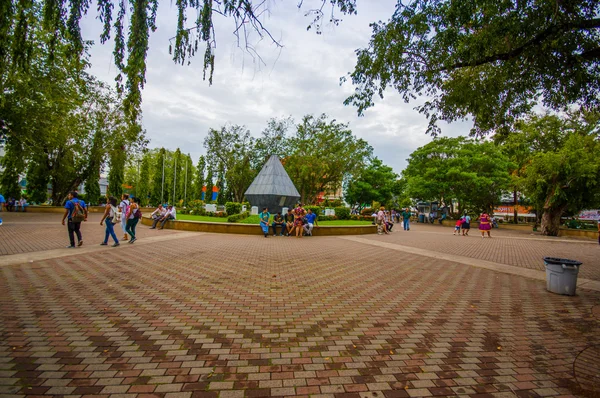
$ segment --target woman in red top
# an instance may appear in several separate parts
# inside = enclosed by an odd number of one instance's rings
[[[485,212],[480,215],[479,220],[479,229],[481,233],[483,239],[486,231],[487,231],[487,236],[491,238],[490,231],[492,227],[491,224],[491,220],[487,213],[486,214]]]

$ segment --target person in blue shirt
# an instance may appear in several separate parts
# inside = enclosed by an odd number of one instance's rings
[[[3,211],[3,207],[5,206],[6,201],[3,195],[1,193],[0,195],[0,212]]]
[[[308,209],[305,217],[306,219],[306,223],[303,227],[305,232],[307,236],[312,236],[312,232],[315,225],[318,227],[317,218],[317,214],[313,213],[311,209]]]
[[[65,212],[62,221],[62,225],[65,225],[65,219],[67,219],[68,232],[70,241],[70,245],[66,248],[75,248],[74,234],[77,234],[78,246],[82,246],[83,242],[82,235],[80,231],[81,221],[87,221],[88,210],[84,201],[78,199],[78,194],[75,190],[68,194],[67,201],[65,205]],[[84,210],[83,220],[79,217],[81,217],[77,212],[78,206]]]
[[[269,213],[267,208],[265,207],[259,215],[260,221],[260,225],[265,238],[268,237],[269,229],[269,225],[270,213]]]

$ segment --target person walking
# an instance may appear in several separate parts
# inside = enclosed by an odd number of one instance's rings
[[[385,208],[382,206],[378,212],[376,214],[376,218],[377,232],[380,236],[381,235],[385,232],[385,234],[388,234],[386,227],[385,220]]]
[[[117,216],[118,210],[116,206],[117,204],[117,199],[111,196],[107,199],[107,203],[104,214],[100,222],[102,226],[104,221],[106,223],[105,230],[105,240],[99,245],[108,245],[108,239],[110,235],[114,242],[113,247],[119,246],[120,244],[114,231],[114,227],[118,222]]]
[[[264,235],[265,238],[267,238],[269,233],[269,225],[270,213],[269,213],[267,208],[265,207],[259,215],[260,221],[260,226]]]
[[[463,236],[468,236],[470,229],[471,218],[465,210],[463,217],[463,222],[461,226]]]
[[[75,244],[74,235],[76,235],[78,240],[78,246],[82,246],[83,242],[82,235],[80,231],[81,222],[87,221],[87,207],[84,201],[78,199],[78,193],[75,191],[71,191],[67,197],[68,199],[65,205],[65,212],[62,219],[62,225],[65,225],[65,219],[67,219],[68,232],[69,236],[70,244],[67,248],[76,248]]]
[[[121,201],[119,205],[119,210],[121,214],[121,227],[124,234],[123,240],[128,240],[127,231],[127,215],[129,212],[130,201],[129,200],[129,194],[123,194],[121,198]]]
[[[403,222],[403,226],[405,231],[409,231],[410,229],[410,221],[411,213],[407,207],[401,214]]]
[[[126,231],[131,237],[129,241],[130,245],[136,241],[136,227],[138,222],[142,215],[141,210],[139,204],[139,198],[131,198],[131,203],[129,207],[129,211],[127,215]]]
[[[479,229],[481,233],[482,238],[484,238],[485,232],[487,232],[488,237],[491,238],[490,231],[492,227],[491,225],[491,221],[489,215],[485,212],[484,212],[480,215],[479,220]]]

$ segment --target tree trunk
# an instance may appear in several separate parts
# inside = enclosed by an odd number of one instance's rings
[[[514,210],[514,216],[513,223],[516,224],[518,223],[518,194],[516,188],[515,188],[513,192],[513,196],[514,202],[513,200],[514,207],[513,212]]]
[[[564,210],[566,206],[562,206],[558,208],[545,209],[541,221],[541,234],[548,236],[558,236],[560,224],[560,220]]]

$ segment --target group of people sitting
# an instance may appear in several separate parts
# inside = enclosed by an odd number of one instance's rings
[[[6,208],[6,211],[11,212],[16,212],[21,211],[25,212],[25,209],[28,204],[26,199],[22,197],[18,200],[13,197],[9,197],[7,201],[0,193],[0,211],[3,211],[3,208]]]
[[[159,204],[158,208],[151,213],[151,217],[153,220],[152,227],[151,225],[150,229],[156,229],[158,224],[159,225],[158,229],[163,229],[165,224],[169,220],[176,220],[176,208],[172,205],[167,205]]]
[[[317,216],[311,209],[304,209],[302,204],[298,204],[296,208],[292,209],[288,209],[287,213],[283,215],[279,212],[275,214],[271,223],[271,215],[266,207],[262,209],[262,211],[259,215],[261,228],[265,238],[269,236],[269,226],[273,231],[273,236],[278,236],[277,231],[279,227],[279,236],[296,236],[298,239],[304,235],[311,237],[314,227],[318,227]]]

